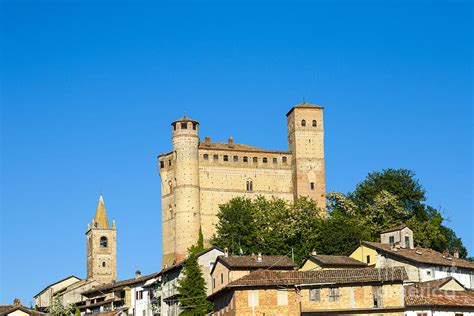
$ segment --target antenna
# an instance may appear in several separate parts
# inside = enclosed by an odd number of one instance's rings
[[[306,104],[304,95],[303,98],[303,104]]]

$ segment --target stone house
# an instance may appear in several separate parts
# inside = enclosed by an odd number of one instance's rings
[[[212,292],[215,292],[226,286],[229,283],[249,274],[253,271],[260,269],[279,270],[295,270],[297,266],[289,257],[280,255],[263,255],[259,254],[256,256],[229,256],[227,252],[222,256],[218,257],[214,266],[210,273],[212,280]]]
[[[327,269],[338,269],[361,268],[367,268],[368,266],[367,264],[352,258],[344,256],[322,255],[318,255],[313,253],[304,260],[302,265],[299,270],[302,271],[320,270]]]
[[[158,294],[155,292],[160,290],[159,283],[160,272],[155,273],[143,276],[137,271],[135,278],[106,284],[97,286],[81,294],[86,298],[84,302],[77,306],[82,312],[88,315],[115,311],[119,314],[127,315],[130,314],[144,316],[151,316],[155,314],[151,304],[152,299]],[[154,287],[148,286],[152,279],[155,285]]]
[[[81,281],[81,279],[73,275],[71,275],[47,286],[34,296],[35,305],[39,310],[44,310],[50,306],[53,300],[54,295],[59,291],[64,289],[71,285]]]
[[[394,228],[381,233],[381,243],[364,241],[353,251],[350,257],[377,268],[392,267],[397,267],[401,266],[405,267],[410,281],[415,282],[424,282],[443,278],[451,276],[455,278],[467,288],[474,289],[474,263],[459,258],[458,254],[441,253],[428,248],[414,247],[412,230],[405,226]]]
[[[336,315],[347,314],[366,315],[370,314],[403,315],[404,307],[404,292],[403,283],[407,278],[404,268],[395,268],[375,269],[369,268],[357,269],[316,270],[310,271],[286,271],[258,270],[230,283],[212,294],[209,298],[214,304],[214,315]]]
[[[462,316],[474,316],[474,292],[466,289],[459,281],[452,277],[449,277],[441,279],[417,283],[405,286],[405,305],[406,307],[405,316]]]
[[[183,276],[182,271],[184,260],[169,267],[165,267],[160,273],[162,282],[161,287],[161,315],[179,315],[180,311],[178,299],[179,294],[177,290],[178,282]],[[215,264],[218,257],[224,254],[224,250],[216,246],[213,246],[205,250],[196,254],[198,262],[202,271],[206,286],[207,295],[210,295],[212,291],[212,282],[210,273]]]

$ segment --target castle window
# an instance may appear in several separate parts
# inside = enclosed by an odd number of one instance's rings
[[[164,161],[160,161],[160,168],[164,168]]]
[[[243,162],[248,162],[248,157],[246,156],[243,157]]]
[[[208,160],[209,159],[209,155],[208,154],[204,154],[203,156],[204,160]]]
[[[234,162],[238,162],[238,156],[233,156],[233,160]]]
[[[228,161],[229,159],[228,160],[228,155],[224,155],[223,158],[224,161]]]
[[[171,125],[173,126],[173,130],[176,131],[176,124],[174,123]]]
[[[256,163],[258,162],[258,158],[257,157],[253,157],[253,162]]]
[[[197,128],[197,123],[193,122],[192,124],[193,128],[193,130],[196,130]]]
[[[253,181],[249,180],[246,182],[246,190],[250,192],[253,191]]]
[[[287,163],[287,158],[285,155],[283,158],[282,156],[282,161],[283,163]]]
[[[306,125],[306,121],[304,120],[301,121],[301,126],[305,127]]]
[[[216,161],[218,160],[218,155],[213,155],[213,160]]]
[[[100,248],[106,248],[107,246],[107,238],[104,236],[103,235],[100,239]]]
[[[106,267],[106,263],[104,262],[102,262],[102,267]]]
[[[277,158],[273,158],[273,163],[276,164],[277,162]]]
[[[172,165],[172,161],[170,160],[168,160],[169,167],[170,166]]]
[[[384,305],[382,303],[383,294],[382,287],[380,286],[373,286],[372,288],[373,296],[374,308],[380,308]]]
[[[182,122],[181,125],[181,129],[187,129],[187,122]]]
[[[315,189],[315,184],[316,183],[312,182],[310,184],[310,189],[313,190]]]
[[[317,122],[318,121],[314,120],[313,119],[312,124],[313,127],[317,127]]]
[[[370,264],[370,255],[367,255],[366,258],[367,264]]]
[[[263,159],[263,163],[267,163],[268,161],[268,160],[265,156]]]

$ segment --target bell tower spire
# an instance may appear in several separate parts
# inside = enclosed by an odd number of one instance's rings
[[[109,228],[109,224],[106,212],[104,201],[101,193],[99,198],[98,205],[96,209],[95,217],[94,220],[93,227],[102,228]]]

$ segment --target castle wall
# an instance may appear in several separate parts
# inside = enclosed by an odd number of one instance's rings
[[[259,195],[269,198],[275,197],[291,201],[293,197],[291,174],[291,154],[287,152],[258,152],[208,149],[199,149],[199,156],[200,193],[201,225],[204,238],[207,243],[214,234],[217,221],[216,215],[219,209],[219,205],[223,204],[236,197],[247,197],[252,198]],[[248,161],[244,162],[242,157],[248,157]],[[227,156],[228,161],[224,161],[224,156]],[[286,162],[283,162],[283,157],[286,157]],[[252,188],[248,187],[250,181]],[[253,162],[255,157],[258,162]],[[216,160],[213,156],[218,155]],[[265,157],[267,162],[263,162]],[[205,159],[205,155],[209,156]]]

